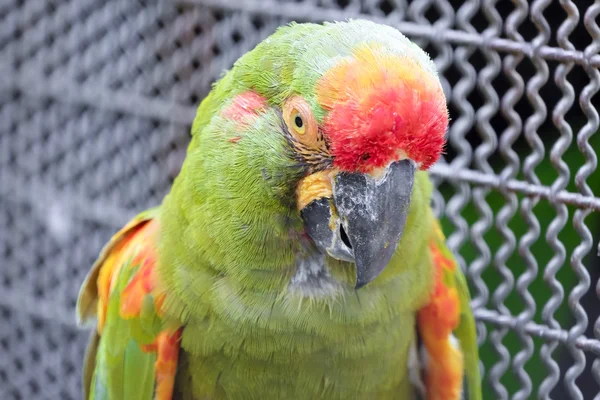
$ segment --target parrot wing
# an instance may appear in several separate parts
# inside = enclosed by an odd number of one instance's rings
[[[157,208],[139,214],[114,236],[105,247],[89,273],[80,291],[77,306],[77,315],[80,326],[97,318],[96,330],[92,332],[84,363],[83,383],[87,399],[136,399],[143,400],[171,398],[177,363],[181,330],[177,327],[170,327],[161,319],[161,307],[165,295],[157,294],[156,259],[156,236],[158,232]]]
[[[466,279],[447,246],[439,222],[435,219],[433,233],[429,245],[435,273],[435,284],[429,303],[418,312],[417,321],[419,333],[427,355],[425,362],[425,385],[428,399],[460,399],[462,395],[463,377],[466,377],[468,400],[481,400],[481,384],[475,323],[470,304],[470,298]]]

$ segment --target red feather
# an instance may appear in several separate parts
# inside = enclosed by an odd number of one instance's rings
[[[418,163],[421,169],[427,169],[439,159],[445,141],[444,136],[448,126],[448,117],[445,98],[437,79],[414,60],[407,57],[374,54],[372,49],[363,48],[356,51],[353,59],[343,62],[326,73],[317,87],[317,95],[322,106],[329,112],[324,122],[324,130],[329,140],[334,159],[334,165],[343,170],[365,172],[384,166],[404,155]]]

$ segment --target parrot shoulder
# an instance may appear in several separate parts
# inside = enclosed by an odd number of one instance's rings
[[[80,290],[78,297],[76,308],[77,321],[80,326],[87,325],[93,322],[97,316],[98,302],[98,279],[101,270],[105,271],[103,274],[108,278],[111,274],[108,273],[107,260],[113,254],[118,253],[135,231],[145,224],[153,219],[158,213],[158,209],[151,209],[137,215],[112,237],[102,250],[99,256],[88,273]]]
[[[481,388],[478,351],[474,317],[471,309],[469,291],[465,277],[447,246],[439,221],[435,218],[429,245],[429,249],[434,268],[434,283],[429,302],[418,312],[417,319],[418,330],[425,354],[425,387],[429,398],[460,399],[463,394],[463,379],[466,379],[467,399],[472,400],[481,400]]]
[[[96,328],[91,335],[84,363],[83,382],[86,398],[102,399],[107,398],[170,399],[172,394],[178,358],[181,329],[164,321],[161,314],[165,294],[158,290],[156,238],[159,226],[157,208],[139,214],[111,238],[88,274],[81,288],[77,304],[77,318],[80,325],[87,324],[96,319]]]

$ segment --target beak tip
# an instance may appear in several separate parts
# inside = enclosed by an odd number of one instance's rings
[[[357,290],[367,285],[376,279],[382,271],[386,265],[377,266],[377,263],[363,263],[359,260],[356,264],[357,273],[356,277],[355,290]]]
[[[359,290],[370,282],[366,281],[357,280],[357,281],[354,288],[355,290]]]

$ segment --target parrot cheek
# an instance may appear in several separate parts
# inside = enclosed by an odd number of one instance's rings
[[[407,159],[391,163],[377,178],[367,174],[342,172],[332,176],[332,196],[316,198],[301,209],[301,215],[304,221],[305,230],[319,248],[334,258],[356,263],[356,289],[360,288],[375,279],[387,265],[392,257],[401,238],[409,211],[416,167],[415,163]]]

